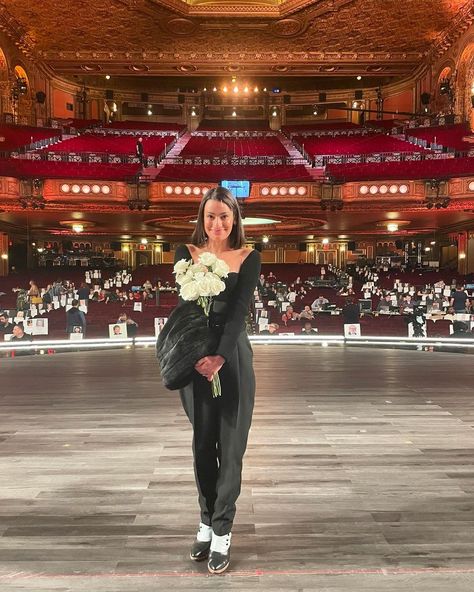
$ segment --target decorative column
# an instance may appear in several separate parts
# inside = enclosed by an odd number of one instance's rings
[[[470,274],[474,272],[474,230],[467,231],[468,239],[467,237],[466,264],[466,273]]]
[[[10,96],[10,84],[8,80],[4,81],[0,81],[0,114],[2,117],[4,113],[11,113]],[[2,119],[3,121],[3,116]]]
[[[463,275],[467,274],[468,264],[468,232],[464,231],[457,233],[451,233],[448,235],[450,240],[454,243],[457,243],[457,272]]]
[[[4,233],[0,233],[0,277],[6,277],[9,273],[9,240],[8,235]]]

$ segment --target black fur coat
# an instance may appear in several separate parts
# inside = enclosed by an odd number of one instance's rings
[[[165,387],[170,390],[176,390],[182,388],[191,382],[196,362],[205,356],[214,354],[218,345],[218,335],[209,328],[208,319],[205,315],[202,308],[195,301],[186,301],[180,303],[171,313],[157,339],[156,351],[160,366],[162,379]]]

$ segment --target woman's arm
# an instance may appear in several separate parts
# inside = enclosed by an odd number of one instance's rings
[[[245,328],[245,320],[251,300],[255,290],[260,273],[261,265],[261,259],[259,251],[252,251],[244,261],[240,270],[238,282],[231,296],[231,300],[229,303],[229,314],[215,355],[221,355],[226,361],[229,360],[236,346],[238,336]]]

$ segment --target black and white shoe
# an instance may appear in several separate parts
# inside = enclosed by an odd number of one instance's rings
[[[201,522],[196,536],[196,539],[193,544],[190,552],[190,556],[191,560],[196,561],[202,561],[208,558],[211,545],[212,537],[212,527],[205,524]]]
[[[208,571],[212,574],[220,574],[226,571],[230,563],[230,553],[231,533],[221,536],[216,535],[212,532],[212,541],[210,547],[210,551],[208,563]]]

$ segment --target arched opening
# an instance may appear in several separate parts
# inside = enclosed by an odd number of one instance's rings
[[[471,40],[466,46],[460,57],[457,67],[456,102],[456,111],[462,115],[470,124],[472,130],[474,127],[474,40]]]
[[[3,122],[3,114],[9,111],[9,106],[8,78],[8,64],[4,52],[0,46],[0,83],[5,83],[0,85],[0,114]]]
[[[30,123],[31,109],[30,84],[27,73],[21,65],[16,65],[14,68],[14,81],[11,92],[11,98],[13,115],[13,119],[16,123],[26,125]]]
[[[453,78],[453,71],[451,66],[445,66],[439,74],[436,87],[435,96],[435,103],[434,107],[436,112],[439,114],[448,114],[453,112],[454,108],[454,101],[455,91],[452,78]]]
[[[4,53],[1,47],[0,48],[0,81],[7,81],[8,79],[8,65],[5,54]]]

